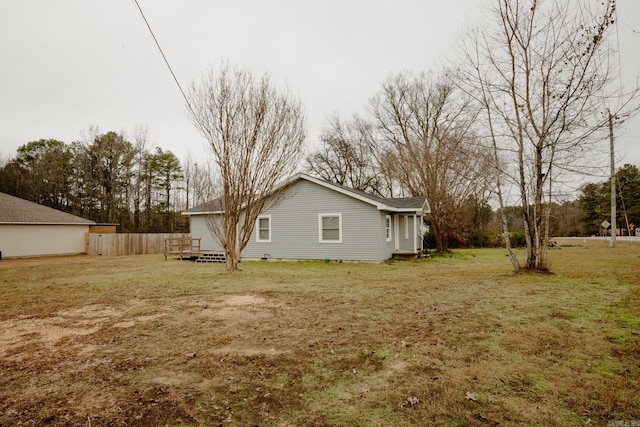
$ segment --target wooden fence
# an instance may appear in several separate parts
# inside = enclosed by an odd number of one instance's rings
[[[164,254],[164,242],[166,238],[190,238],[190,233],[134,233],[112,234],[86,233],[86,254],[93,256],[117,256],[147,254]]]

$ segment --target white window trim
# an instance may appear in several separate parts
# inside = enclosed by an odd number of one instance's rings
[[[342,243],[342,213],[319,213],[318,216],[318,233],[319,243],[338,243],[338,244]],[[339,240],[323,240],[323,228],[322,219],[325,217],[338,217],[339,223]]]
[[[255,230],[256,228],[256,242],[263,243],[271,243],[272,231],[272,226],[271,215],[259,215],[256,221]],[[261,239],[260,236],[260,220],[263,219],[268,219],[269,227],[268,229],[269,233],[269,239]]]
[[[391,242],[392,240],[393,232],[392,234],[393,223],[391,215],[385,215],[385,230],[386,242]],[[387,222],[388,219],[388,224]]]

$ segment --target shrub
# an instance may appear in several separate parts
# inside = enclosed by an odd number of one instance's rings
[[[512,247],[517,248],[525,247],[526,245],[526,240],[525,236],[523,232],[512,232],[514,233],[510,233],[510,243]]]
[[[467,235],[467,242],[463,243],[455,239],[450,239],[448,243],[450,249],[465,248],[492,248],[505,247],[504,241],[502,233],[493,232],[482,230],[476,230]],[[526,246],[526,240],[523,232],[512,232],[510,235],[510,242],[512,247],[519,248]],[[435,236],[433,232],[427,232],[423,237],[424,248],[427,250],[435,250],[436,246],[435,240]]]
[[[497,233],[482,230],[478,230],[471,233],[468,238],[468,246],[475,248],[492,248],[499,247],[503,245],[503,240],[501,235]]]

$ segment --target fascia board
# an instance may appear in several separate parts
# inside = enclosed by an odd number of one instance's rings
[[[427,214],[431,212],[430,206],[426,197],[425,200],[425,201],[422,207],[422,212],[427,213]]]
[[[383,211],[385,211],[397,213],[415,213],[419,214],[424,212],[423,208],[403,208],[389,207],[387,206],[382,208],[378,208],[378,210]]]
[[[86,226],[97,225],[94,223],[78,223],[56,222],[36,222],[32,221],[28,222],[18,222],[12,221],[14,222],[0,222],[0,225],[69,225],[82,226]]]
[[[181,214],[186,216],[203,215],[209,215],[220,214],[224,214],[224,211],[204,211],[202,212],[182,212]]]

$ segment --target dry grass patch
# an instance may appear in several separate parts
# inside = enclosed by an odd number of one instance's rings
[[[511,274],[508,259],[501,250],[458,251],[453,256],[425,261],[372,264],[305,262],[293,263],[245,262],[239,274],[226,274],[219,265],[201,265],[154,256],[115,258],[75,257],[0,261],[0,425],[319,425],[561,425],[603,425],[640,419],[640,312],[640,244],[621,243],[613,250],[601,242],[558,247],[551,254],[555,275]]]

